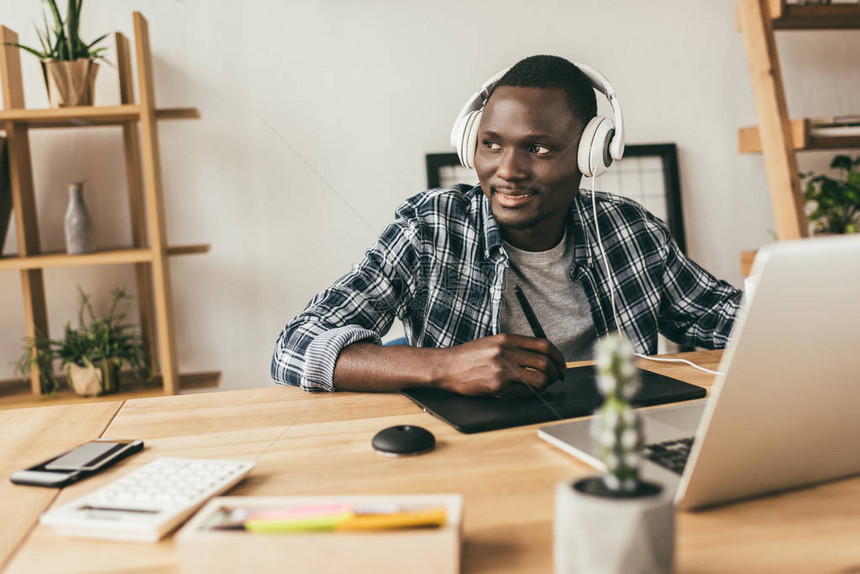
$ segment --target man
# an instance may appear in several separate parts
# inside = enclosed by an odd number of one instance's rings
[[[619,328],[630,337],[638,352],[655,354],[658,331],[680,343],[711,348],[725,347],[742,293],[711,276],[682,254],[664,223],[630,200],[602,193],[579,191],[582,176],[577,167],[577,149],[583,128],[596,113],[596,97],[588,76],[564,58],[536,56],[520,61],[500,79],[483,107],[474,159],[480,185],[430,190],[407,200],[360,265],[317,296],[280,334],[272,362],[272,379],[311,391],[336,390],[392,391],[414,386],[436,386],[467,395],[515,396],[544,388],[565,372],[565,361],[588,358],[595,339]],[[547,339],[533,337],[513,287],[521,287],[545,329]],[[380,338],[397,317],[403,322],[411,346],[382,346]]]

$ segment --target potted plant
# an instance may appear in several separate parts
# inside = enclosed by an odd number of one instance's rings
[[[629,404],[641,384],[634,360],[634,351],[629,339],[618,333],[612,333],[599,341],[595,347],[598,387],[605,400],[592,419],[591,433],[606,469],[603,475],[559,482],[556,493],[555,536],[554,548],[556,573],[595,572],[624,574],[672,572],[674,549],[674,506],[672,498],[660,485],[641,480],[638,473],[639,453],[643,443],[640,417]]]
[[[837,155],[831,163],[830,168],[838,170],[840,174],[837,179],[811,172],[800,174],[805,180],[803,196],[806,203],[808,219],[813,225],[815,234],[835,234],[856,233],[858,229],[858,220],[860,220],[860,172],[854,170],[860,163],[860,156],[853,159],[844,155]]]
[[[88,44],[79,37],[80,16],[83,0],[68,0],[65,20],[62,18],[56,0],[45,0],[50,10],[52,23],[49,24],[48,17],[43,14],[44,29],[36,29],[41,49],[16,43],[12,44],[34,55],[40,59],[51,107],[59,107],[93,105],[94,80],[99,67],[97,60],[103,59],[102,52],[108,48],[96,46],[108,35],[103,35]]]
[[[38,365],[44,392],[51,395],[58,389],[59,385],[53,370],[54,361],[59,359],[67,373],[68,384],[80,395],[89,396],[118,391],[119,387],[119,375],[123,366],[127,364],[141,380],[150,381],[151,375],[142,339],[139,333],[133,331],[131,325],[123,322],[127,316],[123,305],[132,298],[122,289],[116,288],[111,291],[112,298],[107,315],[102,318],[96,318],[89,296],[79,286],[80,302],[77,330],[67,322],[62,339],[53,340],[41,335],[25,340],[25,352],[17,364],[17,370],[24,375],[32,365]]]

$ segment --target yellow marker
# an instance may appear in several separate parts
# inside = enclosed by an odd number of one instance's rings
[[[421,527],[440,527],[446,524],[446,509],[432,509],[423,511],[411,512],[401,512],[392,514],[358,515],[338,523],[334,527],[334,531],[367,531],[397,529]]]

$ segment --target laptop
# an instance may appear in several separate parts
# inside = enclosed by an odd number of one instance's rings
[[[691,510],[860,473],[860,349],[860,236],[837,237],[781,242],[758,251],[751,276],[758,278],[754,294],[744,301],[708,399],[642,410],[645,445],[640,469],[642,476],[675,490],[676,508]],[[540,428],[538,436],[591,465],[602,468],[589,433],[589,418]],[[689,454],[684,465],[680,463],[689,442]]]

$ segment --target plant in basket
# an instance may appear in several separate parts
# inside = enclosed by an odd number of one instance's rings
[[[11,44],[34,55],[40,60],[51,106],[55,108],[70,106],[93,105],[94,82],[98,69],[98,60],[104,60],[103,53],[108,47],[97,45],[107,37],[106,33],[89,42],[84,42],[79,33],[83,0],[68,0],[65,17],[62,17],[56,0],[44,0],[47,5],[50,17],[43,12],[43,28],[35,27],[40,47],[29,46],[19,43]]]
[[[125,305],[131,298],[124,289],[116,288],[111,291],[112,299],[107,313],[103,318],[96,317],[89,295],[79,288],[80,302],[77,328],[73,328],[70,322],[66,324],[62,338],[53,339],[40,335],[25,340],[24,353],[16,365],[19,372],[25,374],[32,365],[38,365],[44,393],[53,394],[60,387],[53,369],[53,362],[59,359],[67,373],[69,385],[79,394],[89,396],[118,391],[120,370],[127,365],[142,381],[149,382],[152,377],[142,337],[132,325],[124,322],[127,315]]]

